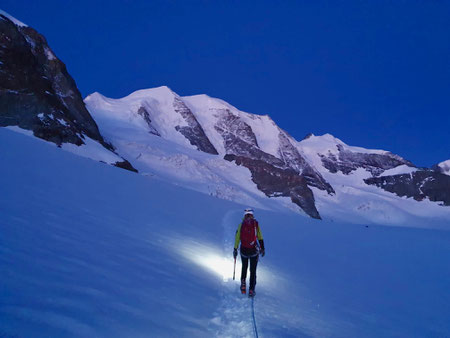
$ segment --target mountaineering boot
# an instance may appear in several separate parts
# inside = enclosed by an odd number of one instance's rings
[[[248,297],[252,298],[253,297],[255,296],[255,291],[253,289],[249,289],[249,293]]]
[[[246,294],[246,282],[245,280],[241,280],[241,284],[240,289],[242,294]]]

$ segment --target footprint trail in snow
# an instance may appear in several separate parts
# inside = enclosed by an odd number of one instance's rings
[[[251,304],[251,299],[246,295],[241,295],[239,289],[239,282],[241,270],[241,264],[238,256],[236,267],[236,280],[234,281],[230,278],[224,278],[221,294],[222,301],[212,320],[211,321],[211,327],[216,336],[225,337],[255,337],[253,326]],[[227,213],[222,220],[222,224],[224,231],[224,254],[232,255],[235,231],[237,227],[236,220],[239,220],[238,211],[234,210]],[[232,266],[229,268],[232,270]]]

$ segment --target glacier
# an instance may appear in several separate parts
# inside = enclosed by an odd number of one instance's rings
[[[145,176],[126,171],[64,151],[47,142],[0,127],[0,234],[0,335],[22,337],[142,337],[155,336],[212,337],[252,337],[250,301],[240,296],[238,282],[232,280],[232,249],[235,230],[246,205],[217,198],[172,184],[155,176]],[[450,301],[449,286],[450,232],[446,230],[347,223],[328,220],[318,221],[283,211],[256,209],[255,214],[260,223],[268,253],[259,262],[255,312],[259,335],[269,337],[403,337],[448,336],[450,332]]]

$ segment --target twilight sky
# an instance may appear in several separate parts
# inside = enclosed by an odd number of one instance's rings
[[[64,62],[84,96],[97,91],[109,97],[119,98],[139,89],[166,85],[182,96],[204,93],[224,100],[244,111],[270,115],[278,125],[299,140],[311,132],[317,135],[331,133],[350,145],[387,150],[402,156],[419,166],[429,166],[450,158],[450,1],[432,0],[300,1],[188,1],[84,1],[47,1],[3,0],[0,8],[37,30],[46,37],[55,54]]]

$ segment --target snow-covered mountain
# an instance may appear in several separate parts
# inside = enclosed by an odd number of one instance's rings
[[[314,199],[310,185],[333,195],[333,189],[313,167],[309,165],[294,145],[295,141],[275,124],[268,116],[260,116],[242,112],[224,101],[203,95],[182,98],[167,87],[160,87],[152,89],[138,91],[122,99],[109,99],[97,93],[92,94],[85,99],[87,107],[99,125],[102,133],[135,167],[142,171],[182,180],[187,184],[199,190],[230,199],[251,202],[255,198],[251,195],[262,196],[261,192],[270,197],[288,197],[312,217],[320,218],[314,203]],[[236,162],[236,166],[226,162]]]
[[[314,219],[324,217],[357,222],[373,222],[387,224],[422,224],[424,218],[437,217],[450,218],[450,209],[429,201],[438,201],[442,204],[450,205],[450,194],[446,188],[448,177],[434,171],[421,169],[399,156],[383,150],[373,150],[350,146],[329,134],[321,136],[310,135],[300,142],[294,139],[269,117],[243,112],[222,100],[203,95],[183,97],[164,86],[156,88],[137,91],[122,99],[109,99],[98,93],[91,94],[85,100],[86,106],[99,126],[102,135],[117,148],[119,154],[130,161],[141,173],[157,176],[178,184],[219,197],[269,209],[283,207],[295,209],[295,204]],[[416,177],[409,183],[404,175]]]

